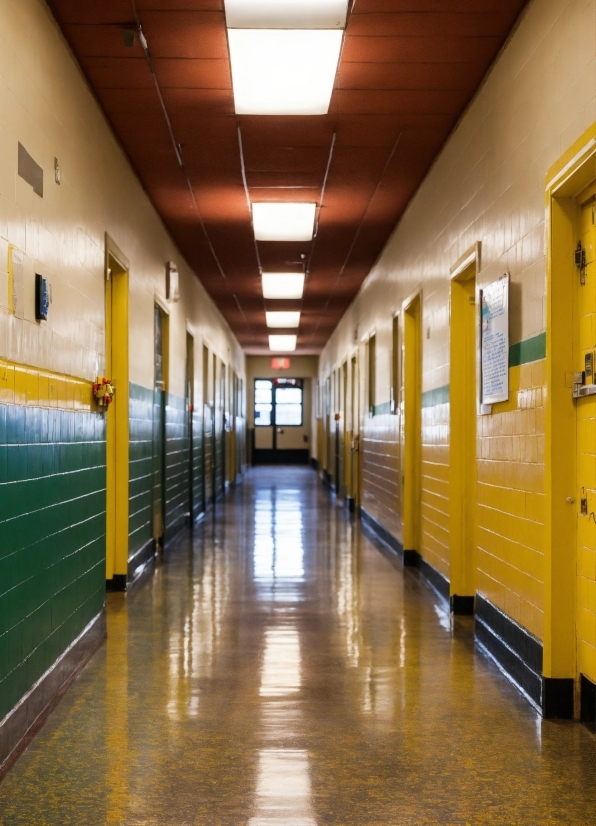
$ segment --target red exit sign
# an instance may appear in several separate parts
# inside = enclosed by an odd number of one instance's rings
[[[291,362],[290,358],[284,357],[275,357],[271,359],[271,369],[277,370],[290,369]]]

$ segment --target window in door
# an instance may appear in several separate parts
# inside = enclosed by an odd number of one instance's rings
[[[254,419],[255,427],[282,426],[303,426],[303,384],[301,379],[293,379],[279,378],[277,379],[256,379],[254,395]]]
[[[254,423],[256,427],[262,427],[271,426],[272,422],[273,402],[273,382],[270,380],[257,379],[255,382],[254,405]]]
[[[303,422],[303,396],[302,381],[297,379],[277,379],[275,382],[275,421],[277,426],[302,426]]]

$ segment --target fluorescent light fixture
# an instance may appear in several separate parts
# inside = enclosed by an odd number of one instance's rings
[[[300,311],[266,311],[266,323],[268,327],[277,328],[293,328],[299,326],[300,318]]]
[[[295,335],[269,335],[269,346],[271,351],[276,352],[290,352],[296,350],[297,336]]]
[[[343,33],[341,29],[308,30],[284,29],[229,29],[228,33],[235,108],[236,114],[261,115],[327,115],[338,64]]]
[[[346,23],[347,9],[347,0],[225,0],[226,21],[228,28],[247,29],[251,28],[312,29],[343,29]]]
[[[263,297],[266,299],[301,299],[303,295],[305,277],[303,273],[262,273],[262,285]]]
[[[252,209],[253,223],[256,241],[295,241],[300,242],[311,241],[313,236],[316,210],[316,204],[306,203],[252,203]]]

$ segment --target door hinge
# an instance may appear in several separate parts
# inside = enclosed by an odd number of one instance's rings
[[[585,250],[582,246],[581,241],[578,241],[578,244],[574,254],[574,258],[575,266],[579,269],[580,273],[580,284],[585,286],[586,274],[586,254]]]

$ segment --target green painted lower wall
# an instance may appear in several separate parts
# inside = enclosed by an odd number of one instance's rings
[[[162,463],[159,456],[162,441],[159,435],[159,421],[161,398],[152,390],[130,382],[129,392],[130,426],[129,462],[129,559],[153,538],[153,496],[161,496],[162,485],[161,476]],[[164,534],[166,541],[188,523],[191,513],[195,519],[203,510],[203,418],[197,411],[193,415],[192,445],[189,430],[189,419],[185,400],[172,394],[165,396],[165,460],[162,465],[165,470],[165,527]]]
[[[105,596],[105,420],[100,414],[11,405],[0,405],[0,720],[4,717],[102,609]]]
[[[199,412],[194,410],[192,420],[192,445],[191,468],[192,478],[191,482],[192,488],[192,515],[194,521],[205,509],[204,495],[205,495],[203,478],[204,468],[203,441],[203,419]]]
[[[129,558],[131,558],[153,538],[152,521],[153,433],[153,391],[130,382],[129,389]]]
[[[166,439],[165,472],[165,529],[164,534],[166,541],[177,533],[190,519],[190,495],[191,491],[190,472],[190,449],[188,419],[186,400],[168,393],[166,399],[166,419],[165,423]]]

